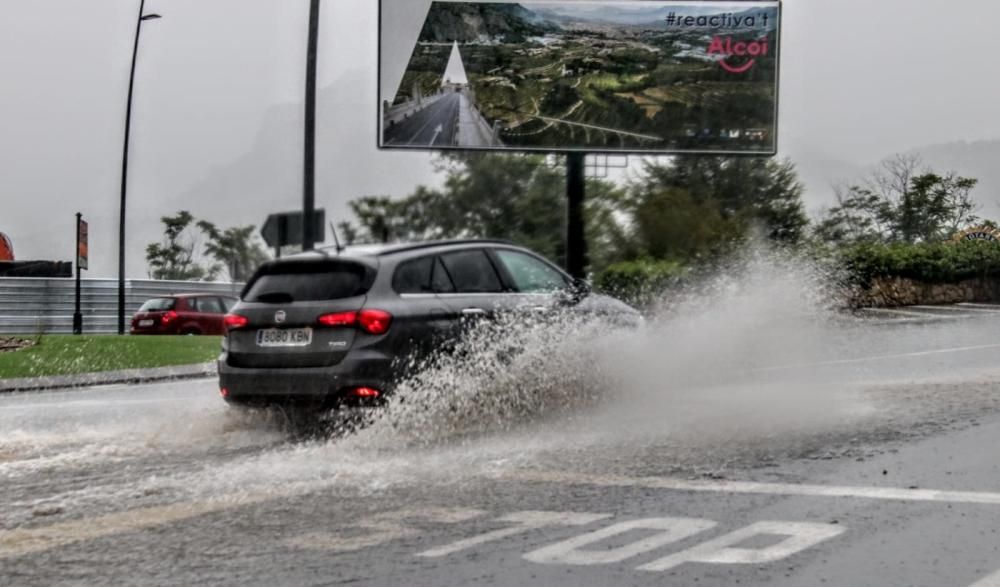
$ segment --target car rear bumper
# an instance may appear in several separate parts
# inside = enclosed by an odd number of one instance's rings
[[[224,354],[218,363],[220,389],[225,390],[223,394],[228,403],[260,405],[287,403],[308,403],[341,404],[351,401],[349,392],[353,389],[364,387],[373,388],[384,394],[390,392],[393,379],[392,361],[386,358],[377,357],[344,361],[337,365],[328,367],[292,368],[283,369],[273,368],[242,368],[229,365]]]

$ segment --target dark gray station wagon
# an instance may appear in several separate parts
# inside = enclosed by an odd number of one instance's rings
[[[226,317],[227,332],[219,365],[221,395],[230,403],[260,405],[288,403],[303,403],[336,406],[380,403],[404,373],[408,360],[437,352],[459,336],[469,319],[488,318],[500,312],[548,312],[563,306],[612,315],[631,324],[642,320],[634,309],[612,298],[597,295],[537,254],[503,241],[451,241],[430,243],[351,247],[339,252],[328,248],[266,263],[247,283],[239,302]]]

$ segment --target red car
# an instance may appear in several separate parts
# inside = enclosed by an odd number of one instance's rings
[[[131,333],[135,335],[224,335],[223,317],[238,300],[234,298],[213,294],[182,294],[161,297],[148,300],[133,317],[131,323]]]

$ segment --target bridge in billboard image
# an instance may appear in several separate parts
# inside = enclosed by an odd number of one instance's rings
[[[546,151],[735,153],[769,155],[776,153],[780,9],[779,2],[570,1],[520,2],[381,0],[382,24],[380,43],[381,146],[385,148],[542,150]]]

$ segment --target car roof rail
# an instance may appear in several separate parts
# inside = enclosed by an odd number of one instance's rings
[[[376,256],[381,256],[438,247],[456,246],[485,244],[517,246],[512,242],[500,239],[457,239],[453,240],[446,240],[392,244],[388,245],[383,249],[376,253]]]

